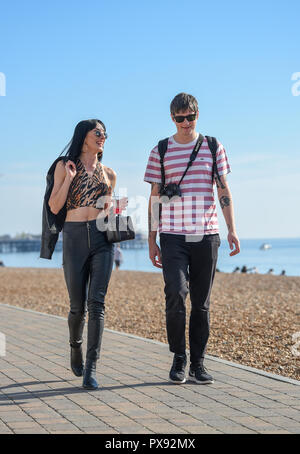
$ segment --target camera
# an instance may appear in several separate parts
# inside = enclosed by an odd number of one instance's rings
[[[169,203],[172,198],[175,197],[181,197],[182,195],[181,190],[178,184],[174,183],[170,183],[166,185],[161,185],[160,190],[159,192],[161,197],[164,197],[163,202],[165,203]]]

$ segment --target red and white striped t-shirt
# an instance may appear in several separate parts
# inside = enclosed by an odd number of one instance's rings
[[[213,162],[212,155],[205,137],[195,160],[187,172],[180,185],[182,196],[172,203],[168,204],[162,204],[162,210],[159,228],[160,233],[182,234],[189,235],[199,235],[219,233],[218,221],[212,179],[212,168]],[[165,180],[165,184],[172,183],[178,183],[186,168],[198,137],[195,140],[187,144],[180,144],[175,141],[173,136],[169,138],[167,150],[164,157]],[[160,158],[158,150],[158,145],[151,151],[145,173],[144,181],[151,183],[161,183],[161,171]],[[226,175],[231,171],[223,145],[219,141],[216,156],[216,160],[219,176]]]

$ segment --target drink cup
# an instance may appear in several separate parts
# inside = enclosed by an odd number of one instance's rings
[[[115,196],[113,199],[113,203],[114,209],[113,207],[114,213],[115,214],[122,214],[122,211],[126,209],[127,203],[127,199],[128,198],[124,197]]]
[[[114,213],[117,214],[121,214],[122,209],[121,211],[120,207],[120,198],[118,197],[117,196],[114,200]]]

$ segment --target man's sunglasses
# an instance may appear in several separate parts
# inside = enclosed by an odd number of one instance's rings
[[[195,120],[197,115],[195,112],[194,114],[190,114],[185,116],[181,115],[177,115],[173,116],[174,120],[178,123],[182,123],[186,119],[190,122]]]
[[[104,137],[106,140],[108,136],[106,132],[98,131],[100,130],[95,130],[94,132],[96,136],[100,138],[103,137]]]

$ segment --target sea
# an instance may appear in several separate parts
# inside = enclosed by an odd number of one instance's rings
[[[273,239],[263,238],[261,239],[244,239],[240,240],[241,246],[241,252],[235,256],[229,257],[230,251],[228,243],[226,239],[222,239],[220,248],[217,267],[219,271],[223,272],[230,273],[237,267],[241,268],[245,265],[248,269],[255,267],[258,273],[266,274],[271,269],[273,269],[273,274],[278,275],[284,270],[287,276],[300,276],[300,238],[281,238]],[[11,253],[0,253],[0,260],[8,267],[26,267],[49,268],[62,268],[62,252],[54,252],[51,260],[40,259],[38,252],[15,252]],[[161,272],[161,270],[153,266],[149,258],[147,247],[140,249],[122,249],[124,259],[120,269],[125,270],[132,270],[148,272]],[[259,248],[264,244],[269,244],[270,248],[263,250]]]

